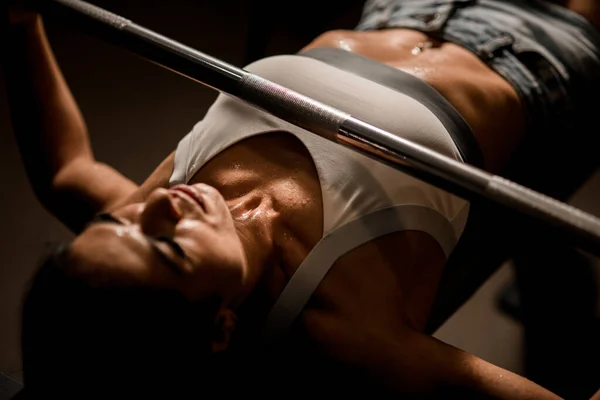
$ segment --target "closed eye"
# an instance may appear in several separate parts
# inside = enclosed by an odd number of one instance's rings
[[[169,245],[174,252],[180,257],[183,259],[187,258],[185,253],[181,246],[172,238],[168,236],[160,236],[155,239],[155,240],[159,242],[163,242]]]
[[[157,244],[157,242],[166,243],[175,254],[184,260],[187,258],[185,253],[181,246],[172,238],[168,236],[160,236],[156,238],[144,235],[153,249],[154,249],[165,263],[174,269],[174,271],[181,275],[181,270],[177,262],[176,262],[169,256],[163,252]],[[120,225],[127,225],[126,223],[109,213],[98,213],[87,225],[87,227],[97,223],[114,223]]]
[[[110,213],[102,212],[104,213],[99,213],[95,215],[87,225],[89,226],[94,224],[97,223],[107,222],[114,223],[121,225],[125,225],[125,223],[111,214]]]

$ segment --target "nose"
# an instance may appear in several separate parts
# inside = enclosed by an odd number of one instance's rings
[[[173,236],[175,227],[181,218],[181,211],[175,202],[168,190],[161,188],[152,192],[147,199],[145,206],[140,215],[140,223],[142,231],[147,235],[152,237],[165,236]]]

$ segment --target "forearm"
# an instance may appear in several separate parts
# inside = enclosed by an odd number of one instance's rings
[[[93,160],[86,127],[83,118],[58,66],[46,36],[41,18],[38,18],[7,26],[7,37],[8,41],[7,50],[3,62],[12,123],[19,148],[28,176],[37,195],[43,198],[51,191],[54,180],[61,171],[72,162],[83,159]]]
[[[8,40],[3,60],[13,128],[25,168],[32,187],[43,206],[74,232],[80,231],[94,214],[122,201],[137,190],[137,185],[109,166],[95,161],[93,156],[86,127],[82,116],[56,61],[46,36],[41,17],[27,18],[24,22],[9,24],[5,36]]]

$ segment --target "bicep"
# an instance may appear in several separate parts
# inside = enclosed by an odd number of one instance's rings
[[[158,166],[142,184],[138,185],[108,165],[86,159],[75,160],[61,170],[56,176],[48,193],[44,194],[38,194],[46,208],[70,229],[74,232],[80,232],[85,226],[98,212],[114,210],[125,205],[144,201],[153,189],[160,187],[168,187],[175,157],[174,151]]]
[[[358,325],[352,321],[321,310],[309,310],[303,316],[303,322],[320,349],[330,358],[365,374],[377,386],[402,396],[408,394],[436,398],[441,397],[469,399],[479,398],[512,399],[560,399],[556,395],[523,377],[494,365],[426,334],[405,326],[393,330],[376,328],[373,323]]]
[[[129,197],[138,190],[139,186],[108,165],[82,158],[83,159],[73,161],[59,171],[54,178],[51,186],[46,193],[37,193],[46,208],[70,229],[74,232],[80,232],[97,212],[109,209],[114,205]]]
[[[76,160],[65,167],[55,176],[50,196],[41,195],[44,205],[62,222],[74,232],[79,232],[98,212],[114,210],[125,205],[144,201],[151,191],[159,187],[168,187],[169,181],[173,168],[174,156],[174,151],[156,168],[142,184],[138,185],[108,165],[86,159]]]

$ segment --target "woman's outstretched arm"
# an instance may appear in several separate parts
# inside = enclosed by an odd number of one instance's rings
[[[129,196],[137,189],[137,185],[110,167],[95,160],[90,144],[84,120],[56,61],[46,35],[41,17],[37,13],[10,13],[8,18],[3,18],[4,53],[2,57],[13,128],[25,168],[32,187],[39,200],[49,211],[74,232],[80,231],[94,214]]]
[[[305,313],[303,318],[308,331],[321,351],[331,359],[353,370],[361,372],[363,377],[387,393],[394,393],[402,398],[433,399],[447,399],[480,400],[484,399],[527,400],[558,400],[562,398],[523,377],[485,361],[469,353],[442,342],[431,336],[406,327],[392,331],[378,325],[379,321],[372,318],[364,319],[370,322],[361,326],[333,316],[322,310],[310,310]]]

